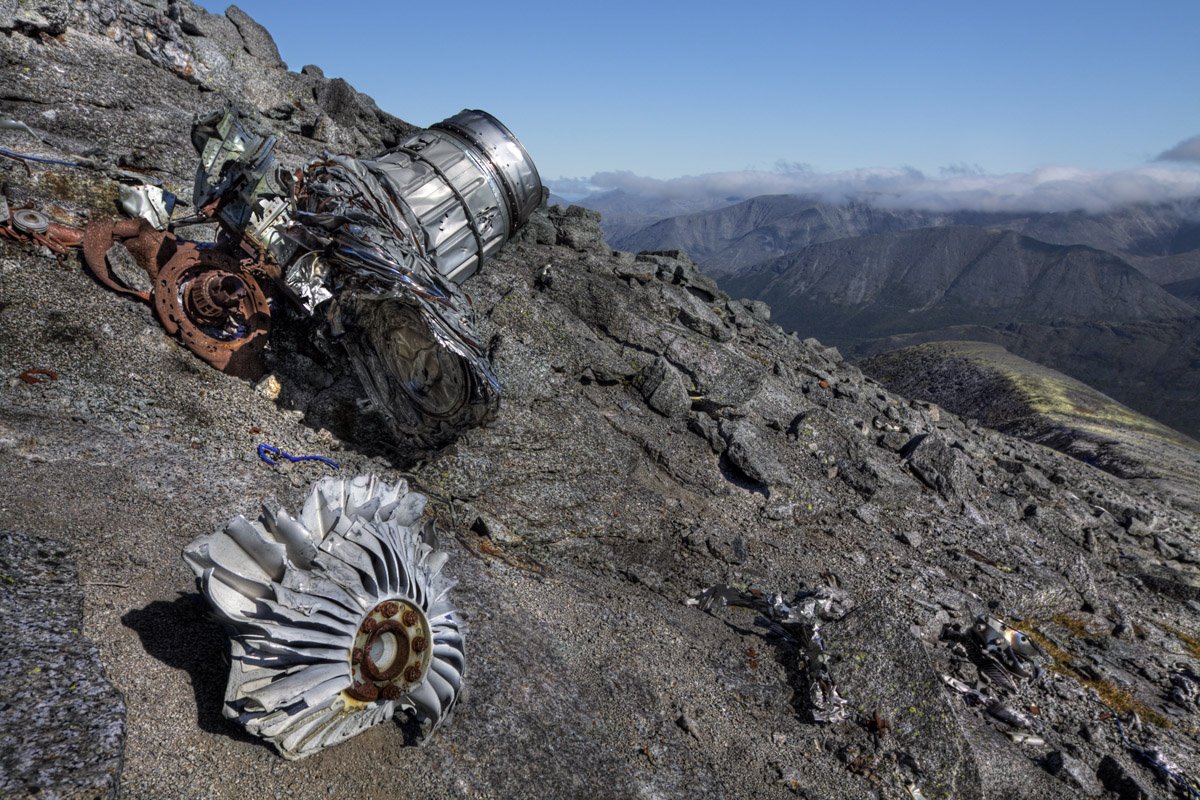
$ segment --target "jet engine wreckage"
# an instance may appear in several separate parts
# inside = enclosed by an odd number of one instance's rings
[[[504,125],[484,111],[466,110],[415,134],[372,160],[326,153],[291,173],[274,159],[275,137],[255,133],[232,109],[197,120],[190,137],[201,158],[193,193],[194,215],[170,221],[175,198],[156,185],[121,186],[121,206],[132,219],[98,219],[81,231],[55,222],[36,209],[0,209],[0,237],[44,246],[60,256],[79,247],[89,272],[105,287],[151,305],[164,329],[216,369],[254,380],[264,374],[263,356],[275,313],[285,304],[290,313],[313,324],[314,345],[332,359],[349,362],[373,408],[381,412],[401,449],[424,450],[445,446],[462,431],[490,419],[499,405],[500,388],[477,332],[471,301],[459,286],[493,256],[542,202],[544,191],[536,168],[522,145]],[[152,282],[149,292],[133,288],[118,276],[108,258],[113,243],[121,243]],[[215,221],[221,228],[214,244],[178,238],[172,230],[182,224]]]
[[[328,357],[348,361],[373,407],[382,413],[401,449],[433,450],[495,414],[501,389],[477,334],[472,304],[459,286],[496,253],[542,202],[544,190],[530,155],[507,128],[486,112],[468,109],[417,133],[373,160],[326,153],[291,173],[272,156],[276,139],[253,132],[232,109],[197,120],[190,137],[201,158],[194,186],[194,215],[171,220],[176,199],[161,187],[119,170],[120,204],[129,219],[97,219],[81,229],[59,223],[35,208],[11,208],[0,192],[0,238],[42,246],[61,258],[78,249],[88,270],[104,287],[150,305],[164,329],[214,368],[243,379],[261,378],[273,317],[285,305]],[[392,486],[370,475],[349,479],[324,478],[315,484],[297,518],[282,510],[265,510],[255,522],[237,516],[221,531],[192,541],[182,553],[202,592],[230,632],[230,672],[222,712],[291,760],[310,755],[400,714],[415,722],[422,741],[449,718],[463,689],[465,623],[447,595],[455,583],[441,573],[448,554],[438,549],[432,521],[421,521],[426,501],[402,480]],[[122,244],[152,284],[148,291],[129,286],[109,261],[113,245]],[[196,242],[175,236],[180,224],[219,222],[216,242]],[[27,382],[58,379],[50,370],[29,370],[20,377]]]

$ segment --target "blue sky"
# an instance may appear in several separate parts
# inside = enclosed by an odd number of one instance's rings
[[[579,177],[620,170],[659,179],[713,172],[783,172],[802,164],[820,173],[879,167],[911,167],[933,177],[949,167],[994,174],[1024,173],[1053,164],[1103,171],[1138,166],[1200,131],[1200,2],[1079,3],[847,2],[609,2],[409,3],[240,0],[240,7],[271,30],[291,70],[312,62],[374,97],[382,108],[415,124],[426,125],[466,107],[487,109],[507,124],[531,151],[544,178]],[[219,14],[225,3],[202,3]]]

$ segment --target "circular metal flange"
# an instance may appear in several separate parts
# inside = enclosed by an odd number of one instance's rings
[[[422,682],[428,673],[433,660],[431,628],[426,615],[409,601],[399,598],[380,602],[360,623],[350,655],[353,683],[344,693],[351,699],[363,702],[398,699]]]
[[[262,371],[261,357],[270,329],[270,307],[262,288],[232,256],[209,250],[181,246],[155,277],[153,300],[157,316],[168,333],[179,337],[188,348],[222,372],[253,379]]]
[[[14,212],[12,220],[15,228],[23,232],[31,234],[44,234],[49,230],[50,219],[44,214],[32,209],[22,209]]]

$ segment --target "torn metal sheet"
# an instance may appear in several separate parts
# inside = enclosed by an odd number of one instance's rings
[[[132,185],[120,184],[119,189],[119,204],[123,212],[131,218],[145,219],[157,230],[165,230],[169,227],[176,197],[159,186],[148,184]]]
[[[222,713],[275,746],[286,759],[298,759],[341,742],[401,712],[419,722],[423,740],[449,719],[463,688],[465,623],[447,596],[454,583],[441,572],[448,555],[433,546],[432,523],[421,524],[426,498],[409,490],[403,479],[392,486],[370,475],[349,479],[324,478],[316,483],[297,518],[282,510],[266,510],[253,522],[238,516],[223,531],[196,539],[183,550],[183,558],[196,574],[198,586],[232,631],[230,672]]]
[[[846,721],[851,714],[848,702],[839,695],[830,668],[830,657],[820,633],[820,622],[841,619],[854,605],[845,591],[824,585],[814,591],[798,593],[792,601],[785,601],[782,595],[765,593],[754,588],[743,590],[725,585],[715,585],[688,600],[688,604],[698,606],[701,610],[710,611],[713,606],[735,605],[753,609],[762,614],[795,649],[808,713],[812,722],[827,723]]]

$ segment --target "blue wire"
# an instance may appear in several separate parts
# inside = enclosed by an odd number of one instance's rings
[[[87,168],[86,165],[67,161],[29,155],[24,155],[3,149],[0,149],[0,155],[6,156],[20,160],[25,160],[56,165],[60,165],[77,168]]]
[[[275,458],[283,458],[291,462],[314,461],[319,461],[324,463],[336,470],[341,470],[338,463],[326,457],[317,455],[299,456],[294,456],[268,444],[263,443],[258,445],[257,450],[259,457],[265,462],[273,466],[278,464]]]

